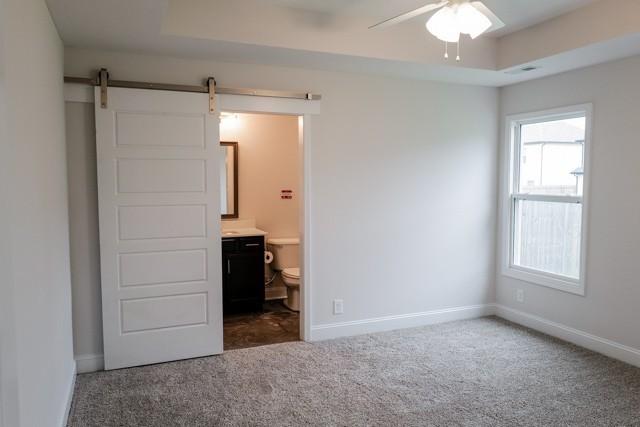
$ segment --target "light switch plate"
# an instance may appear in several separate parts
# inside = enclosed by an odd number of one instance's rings
[[[343,314],[344,310],[344,305],[343,300],[339,299],[335,299],[333,302],[333,314],[336,315]]]

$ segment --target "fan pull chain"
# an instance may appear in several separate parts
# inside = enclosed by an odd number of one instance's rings
[[[449,58],[448,49],[448,42],[445,42],[445,51],[444,58],[447,59]]]

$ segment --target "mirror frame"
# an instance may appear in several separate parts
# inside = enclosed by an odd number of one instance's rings
[[[234,165],[233,179],[234,191],[233,205],[234,209],[232,214],[221,214],[221,219],[237,219],[239,216],[238,207],[239,204],[238,199],[239,201],[238,193],[239,195],[238,186],[238,142],[226,141],[220,141],[220,146],[229,146],[234,147],[233,165]]]

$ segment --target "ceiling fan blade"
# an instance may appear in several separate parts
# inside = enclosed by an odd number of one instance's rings
[[[405,21],[420,15],[424,14],[442,7],[448,4],[450,0],[445,0],[430,4],[424,6],[402,14],[378,23],[369,27],[369,29],[378,28],[382,28],[397,24]]]
[[[480,1],[472,1],[470,4],[482,13],[491,21],[492,25],[485,33],[488,33],[499,29],[505,26],[505,23],[499,18],[487,7]]]

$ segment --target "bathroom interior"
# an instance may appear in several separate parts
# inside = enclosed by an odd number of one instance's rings
[[[221,160],[220,177],[221,199],[224,349],[229,350],[300,340],[300,256],[299,222],[300,214],[299,191],[301,179],[299,120],[298,116],[222,112],[220,122]]]

